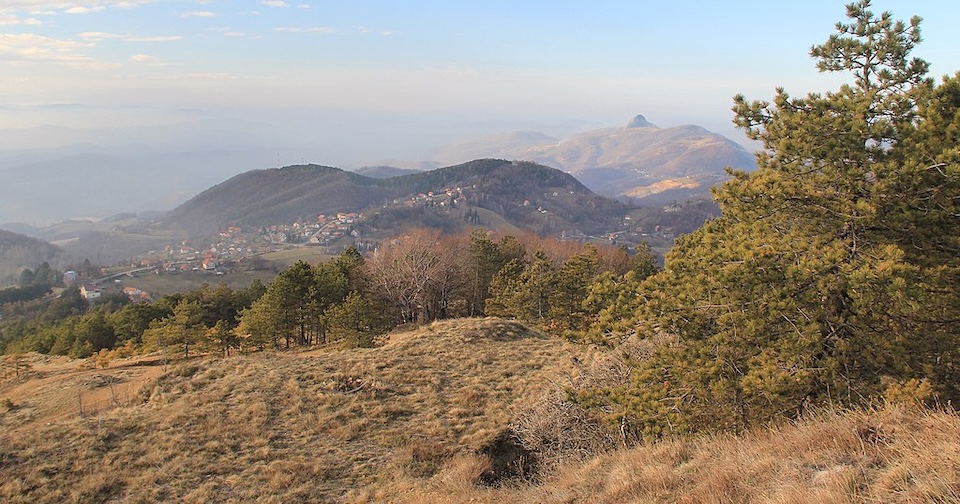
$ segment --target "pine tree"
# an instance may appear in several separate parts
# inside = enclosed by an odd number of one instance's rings
[[[312,336],[319,327],[321,313],[318,301],[315,268],[303,261],[299,261],[278,275],[267,287],[265,292],[249,309],[244,311],[242,317],[246,331],[259,346],[271,342],[277,344],[282,339],[284,348],[290,348],[291,343],[302,345],[312,341]]]
[[[956,145],[960,135],[960,75],[936,84],[926,76],[928,63],[908,56],[920,39],[918,17],[906,23],[869,12],[869,0],[846,6],[850,24],[837,24],[838,33],[810,51],[821,71],[848,71],[853,81],[834,92],[795,98],[779,88],[773,103],[735,98],[735,122],[763,145],[755,173],[738,172],[714,194],[723,215],[679,240],[666,258],[665,270],[642,283],[643,301],[631,323],[645,322],[678,336],[678,343],[665,346],[636,369],[631,386],[593,396],[628,405],[648,434],[659,435],[669,430],[740,429],[776,418],[795,417],[814,404],[859,404],[882,395],[892,385],[918,380],[930,384],[941,400],[960,400],[960,282],[960,158]]]
[[[589,245],[582,252],[570,258],[560,267],[555,276],[548,314],[549,326],[569,334],[574,331],[579,332],[586,328],[588,317],[585,304],[590,287],[600,270],[601,266],[596,247]]]
[[[515,259],[506,264],[491,282],[490,290],[491,296],[487,303],[487,314],[495,316],[515,318],[522,321],[543,327],[548,320],[551,308],[551,302],[556,293],[557,267],[551,259],[542,251],[538,250],[529,264]]]

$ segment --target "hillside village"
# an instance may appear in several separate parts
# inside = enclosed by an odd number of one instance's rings
[[[153,268],[157,273],[174,274],[191,271],[224,274],[234,269],[254,268],[254,258],[263,254],[304,246],[328,247],[334,254],[351,245],[362,252],[374,250],[383,236],[371,235],[364,231],[365,214],[355,212],[338,212],[334,214],[319,214],[313,219],[263,226],[258,229],[247,229],[240,226],[227,226],[217,233],[217,240],[206,247],[195,246],[186,240],[157,251],[149,251],[131,261],[130,268]],[[561,240],[606,242],[631,247],[643,242],[670,243],[679,232],[670,225],[648,224],[631,213],[625,214],[619,226],[600,235],[589,235],[576,230],[562,231],[558,236]],[[465,190],[458,186],[441,190],[417,194],[405,199],[394,199],[382,208],[420,208],[452,216],[470,225],[483,224],[474,208],[469,206],[469,198]],[[549,217],[550,211],[545,202],[532,209],[530,199],[515,202],[517,206]],[[679,204],[669,204],[660,209],[661,214],[674,214],[683,210]],[[556,192],[544,195],[545,201],[560,195]]]

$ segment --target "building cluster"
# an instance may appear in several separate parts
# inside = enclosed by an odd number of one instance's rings
[[[219,240],[210,246],[208,250],[204,253],[204,259],[211,259],[219,263],[224,263],[239,260],[250,255],[254,251],[251,247],[247,237],[243,233],[240,227],[231,226],[225,231],[221,231],[218,236]],[[209,270],[211,268],[203,268]]]
[[[422,193],[415,195],[405,201],[406,206],[411,207],[442,208],[457,208],[464,200],[464,195],[461,187],[455,188],[447,188],[441,191]],[[394,200],[394,204],[401,204],[402,200]]]
[[[315,222],[304,223],[299,221],[291,224],[274,225],[261,230],[261,237],[266,241],[278,244],[303,244],[324,245],[329,244],[347,236],[359,238],[360,232],[353,227],[362,219],[362,215],[351,212],[340,212],[335,215],[328,216],[324,214],[319,214]]]
[[[107,288],[107,289],[95,284],[87,283],[80,286],[80,294],[86,300],[91,303],[97,302],[105,293],[116,292]],[[152,301],[152,296],[147,292],[135,287],[124,287],[120,291],[127,296],[131,302],[137,302],[144,301],[148,302]],[[120,283],[120,279],[114,281]]]
[[[151,295],[145,291],[135,287],[123,287],[123,293],[133,302],[145,301],[148,302],[152,300]]]

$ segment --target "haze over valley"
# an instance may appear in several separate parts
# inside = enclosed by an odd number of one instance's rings
[[[594,134],[623,127],[637,113],[659,127],[662,135],[689,124],[702,127],[752,151],[758,148],[731,124],[730,105],[735,93],[764,97],[786,80],[801,89],[831,89],[837,77],[810,71],[809,35],[833,23],[835,6],[825,3],[791,14],[796,29],[786,32],[756,19],[770,18],[777,6],[703,4],[691,10],[677,5],[644,6],[614,2],[555,7],[550,15],[513,4],[403,9],[388,2],[360,12],[346,6],[307,2],[249,1],[229,4],[113,0],[64,2],[37,0],[0,6],[4,61],[11,71],[0,83],[4,98],[0,125],[0,224],[20,222],[38,226],[69,218],[101,218],[124,212],[169,210],[207,188],[246,171],[308,163],[354,170],[366,166],[443,167],[485,157],[529,160],[568,171],[601,195],[618,196],[640,179],[673,162],[620,139],[614,147]],[[925,54],[934,62],[933,73],[956,68],[948,34],[953,32],[941,7],[925,6]],[[749,169],[749,156],[727,151],[700,170],[715,175],[725,163]],[[672,181],[640,180],[653,190],[688,190],[692,183],[656,174]],[[694,177],[699,187],[717,182],[678,166],[679,178]],[[765,42],[745,44],[732,34],[749,32]],[[610,167],[634,172],[628,177],[603,171]]]
[[[386,149],[369,133],[360,136],[376,148],[366,150],[357,139],[324,139],[311,145],[268,124],[220,121],[205,121],[161,127],[90,131],[45,126],[34,131],[7,131],[9,141],[0,152],[0,170],[5,182],[0,188],[0,225],[18,223],[39,226],[63,219],[98,219],[119,213],[169,210],[211,186],[246,171],[308,162],[312,159],[346,158],[348,150],[370,156]],[[426,149],[417,157],[384,161],[379,165],[428,170],[483,158],[498,158],[533,161],[570,172],[597,193],[610,197],[627,196],[639,201],[648,196],[661,196],[647,201],[648,205],[693,198],[709,198],[708,188],[726,177],[723,168],[752,169],[752,155],[733,141],[694,125],[662,129],[647,123],[641,126],[585,130],[560,140],[538,132],[517,132],[481,137]],[[370,173],[372,163],[336,166]],[[299,160],[284,160],[285,153],[303,153]],[[156,138],[166,138],[167,143],[157,143]],[[328,144],[330,152],[320,152]],[[11,149],[16,145],[32,148]]]

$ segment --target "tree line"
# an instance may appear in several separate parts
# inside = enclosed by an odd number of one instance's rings
[[[282,349],[335,343],[356,346],[372,346],[376,337],[401,324],[420,324],[443,318],[491,315],[509,317],[574,338],[590,325],[592,314],[585,304],[597,279],[621,276],[632,270],[642,270],[646,276],[656,270],[657,259],[647,247],[632,255],[622,247],[588,245],[539,237],[533,234],[499,235],[482,228],[447,236],[436,229],[414,229],[386,241],[366,257],[353,248],[326,262],[311,265],[301,260],[283,271],[267,285],[256,282],[246,289],[234,290],[220,284],[162,297],[153,303],[132,303],[120,294],[90,306],[77,289],[66,289],[59,298],[29,310],[7,305],[13,317],[0,326],[0,350],[9,353],[33,351],[82,357],[114,351],[129,354],[147,350],[188,357],[199,352],[229,353],[238,350]]]

